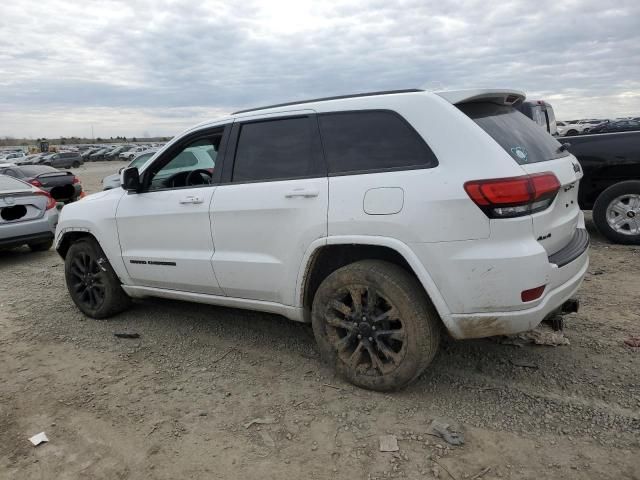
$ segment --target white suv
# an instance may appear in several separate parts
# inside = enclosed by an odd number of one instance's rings
[[[243,111],[194,127],[177,136],[139,170],[131,167],[122,171],[122,187],[94,194],[63,209],[56,233],[56,249],[65,260],[66,279],[71,298],[86,315],[103,319],[127,308],[131,298],[153,296],[278,313],[296,321],[311,322],[322,356],[342,375],[359,386],[380,390],[398,389],[415,379],[432,360],[438,347],[442,328],[458,339],[524,332],[569,305],[588,268],[588,238],[577,199],[580,165],[556,140],[511,106],[525,98],[521,92],[481,90],[434,93],[407,90],[330,98]]]

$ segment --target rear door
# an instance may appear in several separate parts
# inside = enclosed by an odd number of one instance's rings
[[[470,117],[498,143],[527,174],[534,174],[546,172],[553,172],[562,186],[550,208],[531,215],[534,235],[550,255],[565,247],[572,239],[581,217],[578,202],[578,189],[579,181],[582,177],[582,170],[577,160],[550,135],[530,121],[526,116],[509,106],[481,102],[458,105],[458,108]]]
[[[287,305],[295,305],[295,286],[303,257],[312,242],[327,236],[328,183],[321,151],[317,122],[313,112],[301,111],[293,115],[235,121],[230,141],[233,147],[225,160],[224,175],[228,181],[219,186],[213,199],[211,219],[216,250],[213,259],[213,267],[222,288],[228,296],[275,302]]]

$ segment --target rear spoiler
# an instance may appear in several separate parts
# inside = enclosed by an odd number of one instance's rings
[[[59,171],[55,172],[45,172],[34,177],[32,178],[52,177],[59,176],[63,176],[73,175],[73,173],[69,171]]]
[[[525,93],[517,90],[501,89],[502,90],[484,89],[470,89],[466,90],[433,92],[454,105],[465,103],[480,102],[488,102],[500,105],[505,105],[516,106],[523,102],[526,97]]]

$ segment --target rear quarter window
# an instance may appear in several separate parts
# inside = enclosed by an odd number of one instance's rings
[[[378,171],[436,167],[438,163],[437,158],[422,138],[405,119],[395,112],[386,110],[373,110],[369,111],[352,111],[328,113],[318,115],[323,146],[328,167],[329,174],[365,173]]]
[[[488,134],[520,165],[547,161],[567,156],[569,152],[565,150],[561,151],[559,142],[524,115],[510,106],[498,105],[487,102],[479,102],[456,105],[459,109],[469,117]]]

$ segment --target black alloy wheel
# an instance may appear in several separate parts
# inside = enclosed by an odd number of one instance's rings
[[[71,263],[70,269],[72,282],[70,286],[76,294],[75,298],[79,301],[86,305],[89,309],[94,310],[98,309],[104,301],[106,287],[104,281],[104,274],[96,260],[88,252],[82,252],[76,255]]]
[[[391,372],[400,364],[406,352],[405,343],[405,332],[402,321],[397,310],[390,301],[373,288],[365,286],[354,287],[338,291],[334,298],[330,301],[324,315],[329,338],[340,358],[359,374],[372,375],[383,375]]]

